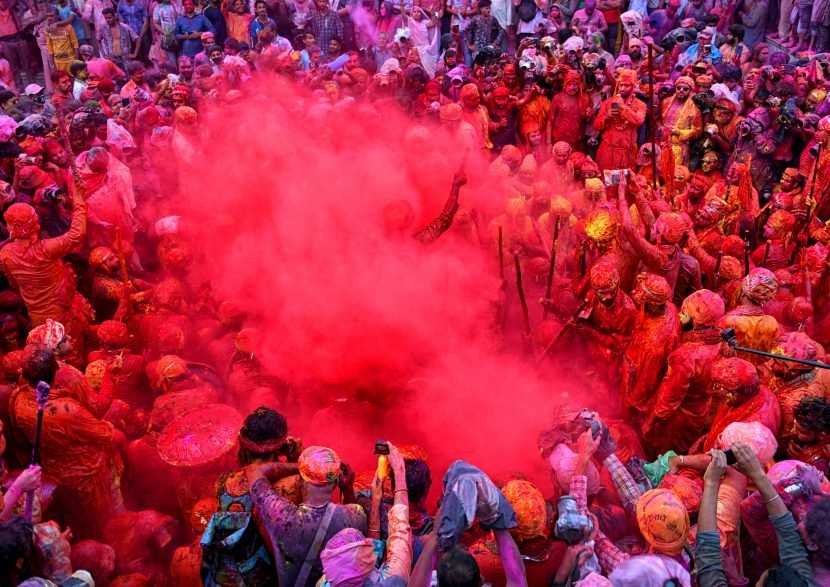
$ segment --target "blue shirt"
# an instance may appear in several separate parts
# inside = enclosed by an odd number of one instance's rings
[[[265,17],[268,19],[264,25],[257,20],[259,19],[255,19],[251,22],[250,29],[250,46],[252,49],[256,46],[258,39],[259,32],[263,29],[266,24],[270,23],[276,28],[276,22],[269,17]]]
[[[81,19],[76,13],[75,18],[71,24],[74,30],[76,36],[79,41],[86,38],[86,32]],[[72,4],[70,1],[66,6],[54,5],[58,12],[59,18],[62,21],[67,20],[73,13]]]
[[[117,15],[121,21],[132,29],[137,35],[141,34],[144,24],[144,20],[148,18],[148,14],[145,6],[140,2],[134,0],[131,4],[124,1],[118,2]]]
[[[174,33],[182,45],[182,54],[187,56],[193,58],[202,50],[202,43],[200,38],[186,39],[182,38],[182,35],[194,33],[212,32],[215,33],[213,26],[207,18],[199,14],[194,14],[191,18],[186,15],[182,15],[177,18],[174,30]]]

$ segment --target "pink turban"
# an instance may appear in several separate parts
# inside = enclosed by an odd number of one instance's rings
[[[778,288],[778,284],[772,271],[764,268],[754,268],[750,272],[744,279],[742,289],[745,296],[757,304],[762,305],[774,298]]]
[[[752,447],[762,465],[771,461],[778,447],[778,443],[772,432],[765,426],[758,422],[733,422],[722,431],[718,438],[718,444],[725,450],[730,448],[737,442],[743,442]]]
[[[352,528],[346,528],[334,535],[328,542],[320,557],[326,577],[333,587],[360,587],[364,582],[367,576],[375,569],[376,557],[373,550],[372,541],[364,536],[360,531]]]

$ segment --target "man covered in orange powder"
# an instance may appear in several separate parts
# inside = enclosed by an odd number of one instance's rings
[[[69,363],[79,364],[83,357],[84,335],[91,317],[91,309],[87,301],[77,292],[73,277],[62,261],[63,257],[83,241],[86,233],[86,219],[87,205],[76,185],[72,187],[73,210],[72,221],[68,231],[63,235],[48,239],[39,239],[39,219],[34,208],[26,204],[18,203],[12,205],[4,212],[4,219],[9,230],[12,240],[0,250],[0,268],[24,300],[31,322],[35,326],[43,324],[50,318],[62,323],[75,341],[75,352],[66,358]]]
[[[118,479],[122,466],[113,445],[117,436],[123,437],[110,423],[97,418],[77,400],[69,396],[66,389],[55,384],[49,394],[48,404],[44,415],[49,424],[42,429],[40,452],[44,473],[57,479],[61,487],[69,492],[76,506],[64,510],[65,521],[71,527],[76,538],[98,536],[110,515],[124,509]],[[55,355],[44,345],[30,345],[25,351],[23,374],[25,382],[14,391],[10,400],[10,418],[13,424],[31,443],[34,439],[38,408],[35,396],[35,386],[41,381],[52,384],[58,367]]]
[[[602,132],[602,136],[597,154],[597,163],[602,170],[626,169],[634,168],[638,151],[637,140],[638,131],[645,121],[647,112],[646,105],[635,97],[633,90],[637,82],[636,73],[632,70],[622,70],[618,79],[616,95],[604,101],[593,123],[596,130]]]

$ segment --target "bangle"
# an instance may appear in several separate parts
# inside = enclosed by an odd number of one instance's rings
[[[409,490],[406,488],[400,488],[402,489],[397,489],[392,493],[396,494],[400,492],[406,492]]]
[[[772,502],[781,497],[777,492],[772,498],[768,499],[763,501],[764,504],[768,504]]]

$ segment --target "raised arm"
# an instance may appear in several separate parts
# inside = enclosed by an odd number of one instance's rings
[[[87,214],[87,204],[83,197],[83,189],[78,187],[73,180],[70,180],[68,188],[72,194],[73,209],[72,218],[69,230],[62,235],[42,241],[44,254],[50,259],[60,259],[76,246],[83,242],[86,234]]]

